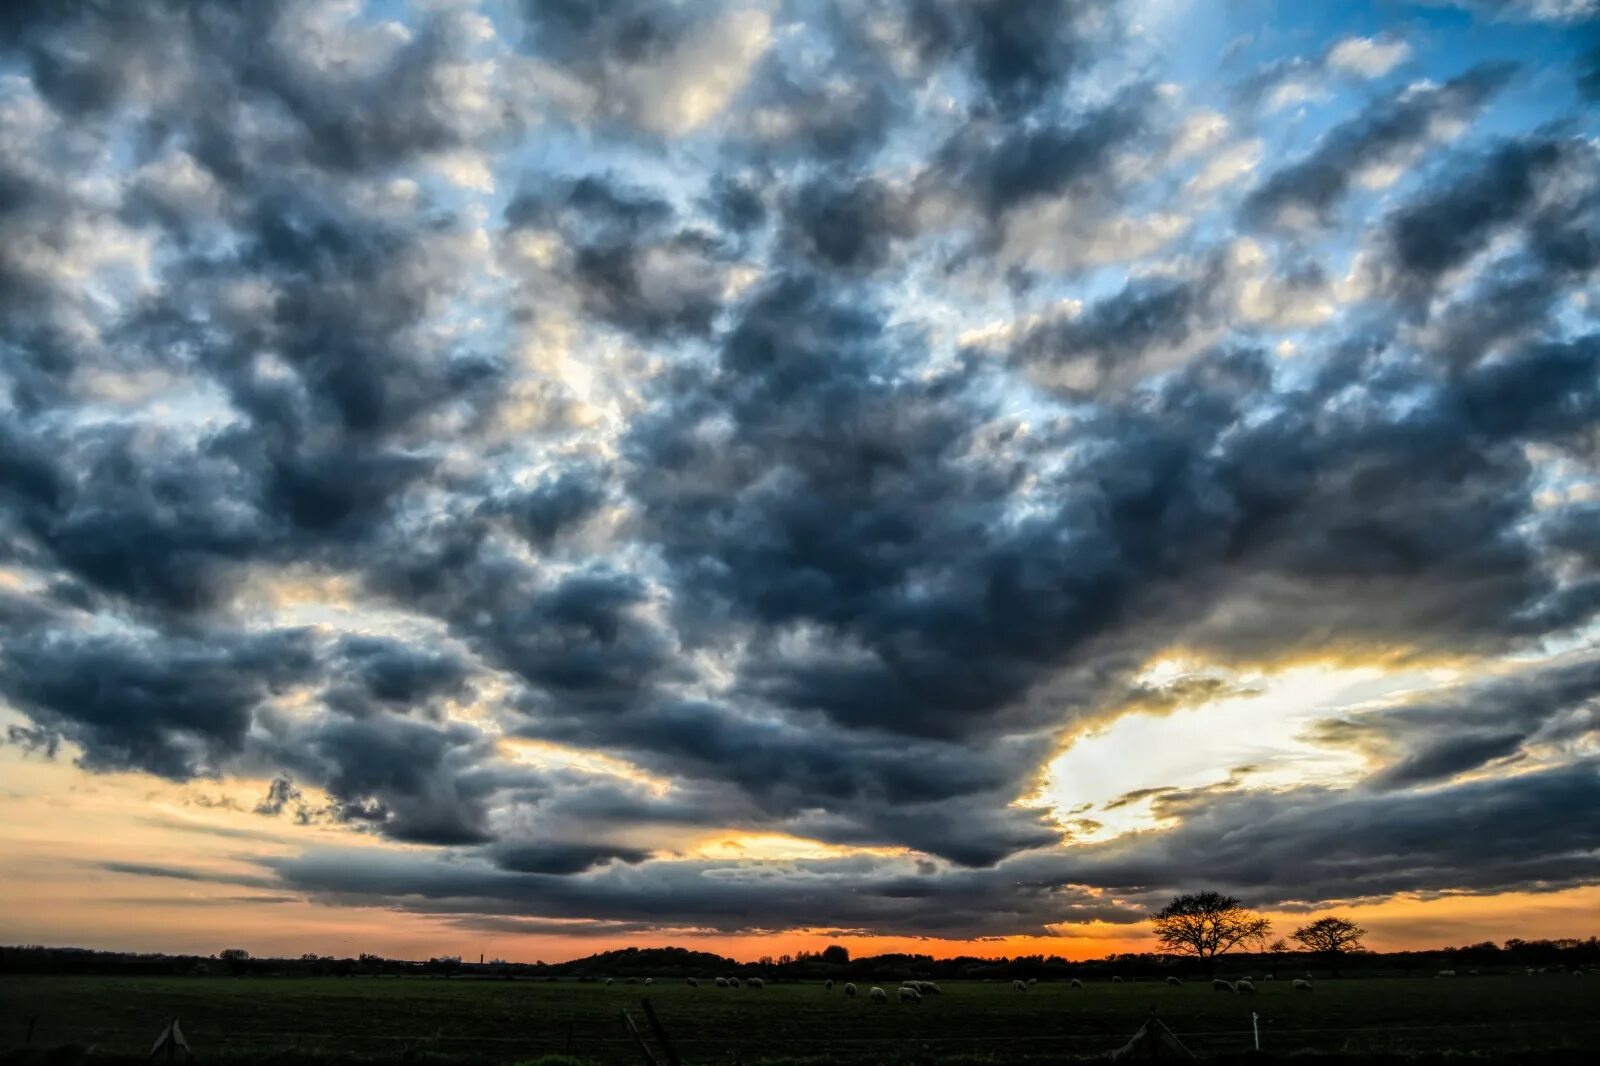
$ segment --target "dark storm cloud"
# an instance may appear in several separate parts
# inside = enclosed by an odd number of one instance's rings
[[[62,632],[11,636],[0,653],[0,686],[8,699],[42,725],[81,746],[83,764],[95,769],[140,770],[177,780],[221,772],[244,747],[256,712],[275,696],[313,676],[315,660],[309,632],[286,631],[256,635],[210,632],[204,640],[95,636]]]
[[[1096,109],[1024,125],[977,120],[963,127],[940,150],[945,173],[953,175],[986,215],[992,218],[1033,199],[1069,193],[1087,197],[1107,194],[1115,153],[1130,146],[1147,130],[1151,97],[1147,87],[1139,87]]]
[[[1176,829],[1136,833],[1117,840],[1019,856],[988,870],[918,870],[899,861],[866,856],[789,862],[758,877],[730,876],[738,865],[703,861],[611,866],[569,877],[519,873],[410,853],[367,854],[356,864],[334,851],[263,860],[283,887],[335,903],[383,905],[405,896],[409,907],[425,912],[523,915],[535,920],[580,918],[737,931],[799,927],[864,928],[901,934],[963,937],[1044,930],[1050,923],[1100,921],[1127,925],[1145,920],[1149,904],[1191,884],[1196,870],[1259,905],[1312,904],[1389,896],[1397,892],[1487,892],[1555,889],[1587,882],[1598,831],[1592,820],[1567,817],[1600,799],[1600,771],[1590,762],[1415,794],[1304,788],[1286,791],[1166,792],[1155,800],[1161,814],[1183,819]],[[1125,902],[1106,902],[1097,889]]]
[[[650,853],[641,849],[585,842],[539,841],[503,845],[491,850],[492,859],[501,869],[525,873],[567,875],[579,873],[615,861],[636,864],[646,859]]]
[[[893,241],[911,233],[910,206],[905,195],[870,178],[846,182],[821,177],[796,190],[785,210],[788,238],[802,254],[825,265],[848,271],[871,271],[888,263]]]
[[[1446,780],[1537,744],[1569,744],[1600,730],[1596,701],[1600,696],[1600,662],[1584,658],[1575,662],[1537,668],[1516,676],[1466,685],[1387,708],[1319,722],[1313,734],[1323,743],[1353,747],[1379,763],[1369,782],[1373,787],[1393,789]]]
[[[1246,199],[1242,216],[1254,226],[1296,226],[1303,220],[1329,226],[1355,180],[1371,168],[1409,165],[1430,142],[1441,139],[1443,128],[1470,122],[1509,81],[1516,68],[1505,64],[1483,64],[1438,87],[1412,87],[1370,103],[1359,115],[1329,130],[1304,159],[1272,174]]]
[[[1593,818],[1571,817],[1571,812],[1590,809],[1600,791],[1600,767],[1589,761],[1554,769],[1415,792],[1346,791],[1308,788],[1287,791],[1163,797],[1156,802],[1158,813],[1183,820],[1169,833],[1144,833],[1082,849],[1082,864],[1063,859],[1060,865],[1087,884],[1109,887],[1181,886],[1189,871],[1205,868],[1210,879],[1261,903],[1335,901],[1389,896],[1397,892],[1547,890],[1587,883],[1600,829]]]
[[[1078,0],[987,0],[974,3],[916,0],[908,8],[907,18],[911,42],[928,61],[958,58],[966,63],[982,89],[977,98],[1004,114],[1014,114],[1045,103],[1074,76],[1090,66],[1097,49],[1113,43],[1119,30],[1115,6]]]
[[[711,233],[681,224],[669,202],[596,175],[521,193],[506,209],[506,221],[515,229],[547,229],[559,235],[568,254],[564,280],[574,288],[584,311],[646,338],[659,339],[707,333],[721,304],[721,274],[725,252]]]

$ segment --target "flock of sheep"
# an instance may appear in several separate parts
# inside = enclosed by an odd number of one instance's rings
[[[920,1003],[927,996],[943,994],[938,983],[926,980],[905,980],[897,990],[899,1002]],[[1231,981],[1217,977],[1212,982],[1212,990],[1219,992],[1254,995],[1257,990],[1252,976]],[[745,979],[718,976],[714,981],[715,987],[762,989],[765,983],[758,976]],[[889,995],[883,987],[873,986],[867,991],[870,1002],[888,1003]],[[1025,993],[1037,984],[1036,977],[1025,980],[1017,979],[1012,980],[1013,991]],[[1309,973],[1306,978],[1294,978],[1291,986],[1294,991],[1314,991]],[[843,996],[854,999],[858,994],[858,987],[853,981],[843,984]],[[1176,976],[1167,976],[1164,981],[1168,986],[1181,987],[1185,982]],[[1074,977],[1069,984],[1070,989],[1084,989],[1084,982]],[[827,979],[822,987],[829,993],[835,989],[835,980]],[[699,987],[700,980],[692,976],[685,979],[688,986]],[[1438,977],[1455,976],[1454,971],[1439,971]],[[644,977],[641,984],[648,986],[653,985],[653,978]],[[641,982],[640,978],[628,977],[624,982],[630,984]],[[1111,976],[1110,983],[1122,984],[1121,976]],[[615,984],[615,979],[607,977],[604,983],[608,986]],[[1274,975],[1267,974],[1263,980],[1274,981]]]

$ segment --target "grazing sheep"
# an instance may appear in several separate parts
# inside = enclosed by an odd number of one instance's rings
[[[872,1002],[879,1002],[888,1003],[888,998],[887,994],[883,988],[876,986],[872,986],[869,991],[869,997]]]
[[[1292,990],[1298,991],[1313,992],[1313,987],[1311,981],[1299,978],[1295,978],[1292,982]]]
[[[1169,976],[1165,978],[1165,983],[1170,986],[1179,987],[1185,983],[1182,980],[1174,976]]]
[[[1028,987],[1021,979],[1014,979],[1012,983],[1014,991],[1021,992],[1026,992]]]
[[[736,988],[740,987],[741,983],[740,979],[737,976],[728,978],[730,987]]]
[[[825,991],[831,991],[834,987],[835,983],[833,979],[829,979],[825,981],[824,987]]]
[[[614,983],[614,979],[609,977],[605,979],[605,985],[609,987]]]
[[[762,979],[758,977],[752,977],[746,983],[747,987],[752,989],[759,990],[764,987],[764,983]]]
[[[1070,982],[1070,988],[1081,989],[1084,987],[1080,979],[1074,978]]]
[[[916,981],[907,982],[908,986],[916,988],[922,995],[942,995],[942,988],[935,982],[927,980],[918,980]]]
[[[921,1003],[922,995],[916,988],[908,986],[903,986],[898,989],[898,995],[901,1002]]]
[[[857,995],[857,986],[853,983],[846,983],[843,990],[845,996],[852,998]]]
[[[1271,973],[1267,973],[1262,980],[1267,981],[1274,981],[1274,975]]]
[[[1236,989],[1233,983],[1224,979],[1217,978],[1212,980],[1212,988],[1214,992],[1236,993]]]
[[[726,978],[722,977],[717,977],[714,982],[715,987],[724,988],[728,987],[728,982]]]
[[[691,987],[698,987],[698,982],[696,978],[691,976],[691,977],[686,978],[686,983]]]
[[[1122,978],[1119,976],[1114,976],[1110,979],[1112,983],[1122,983]]]
[[[1436,978],[1452,978],[1456,976],[1456,970],[1451,969],[1437,971]]]
[[[1029,978],[1027,981],[1027,986],[1030,988],[1034,987],[1037,983],[1037,978]]]
[[[1246,978],[1235,982],[1235,992],[1242,994],[1248,994],[1252,995],[1256,993],[1256,988],[1250,979]]]
[[[629,977],[625,979],[625,983],[630,985],[637,983],[637,977]]]
[[[649,986],[653,984],[653,978],[647,976],[643,981],[644,986]]]

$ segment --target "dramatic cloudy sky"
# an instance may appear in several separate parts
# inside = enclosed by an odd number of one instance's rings
[[[749,955],[815,945],[1088,955],[1144,943],[1143,914],[1176,889],[1218,886],[1291,921],[1333,907],[1362,916],[1380,946],[1600,930],[1600,2],[1596,0],[979,0],[648,2],[465,0],[31,2],[0,12],[0,872],[0,940],[168,948],[562,957],[623,943],[692,943]]]

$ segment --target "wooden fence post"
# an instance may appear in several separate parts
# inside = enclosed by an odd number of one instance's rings
[[[658,1043],[667,1061],[667,1066],[681,1066],[680,1060],[664,1028],[658,1019],[652,1005],[647,997],[640,997],[645,1014]]]

